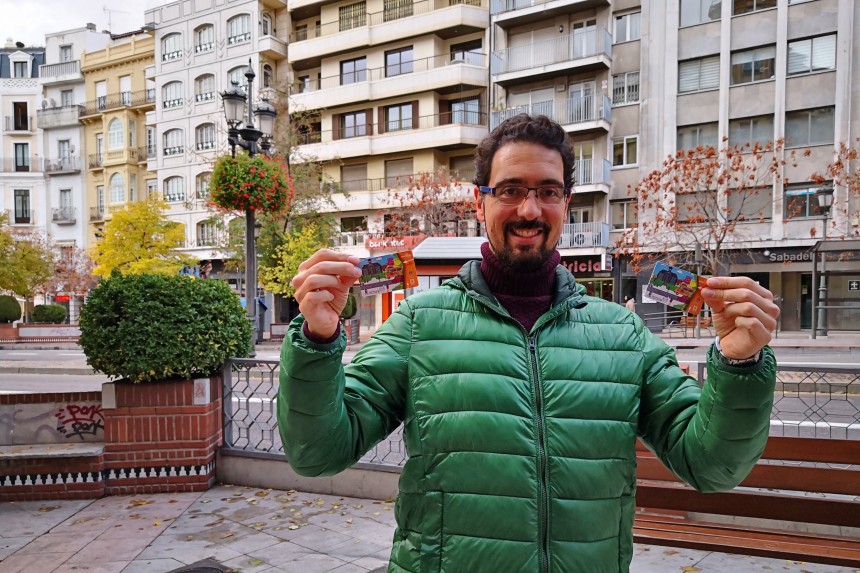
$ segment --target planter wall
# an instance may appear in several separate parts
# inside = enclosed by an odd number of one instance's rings
[[[17,325],[9,323],[0,323],[0,341],[17,341],[18,337],[18,329]]]

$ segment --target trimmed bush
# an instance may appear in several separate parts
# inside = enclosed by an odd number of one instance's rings
[[[65,322],[67,314],[66,308],[61,305],[51,304],[49,305],[37,305],[33,308],[32,317],[33,322],[40,323],[60,324]]]
[[[21,317],[21,307],[17,300],[13,296],[7,295],[0,295],[0,323],[10,323],[20,319]]]
[[[178,275],[121,275],[114,273],[91,292],[81,312],[80,321],[81,334],[79,342],[92,368],[109,376],[137,382],[210,376],[221,369],[225,360],[230,357],[246,357],[251,349],[251,326],[237,296],[224,282],[217,280],[201,280]]]

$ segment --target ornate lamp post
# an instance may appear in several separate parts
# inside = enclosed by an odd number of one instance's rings
[[[826,273],[826,250],[822,250],[822,256],[821,271],[818,292],[819,290],[817,316],[817,335],[826,337],[827,333],[826,318],[827,314],[826,303],[827,294]],[[821,187],[816,190],[816,195],[821,213],[824,218],[823,236],[822,241],[826,244],[827,236],[827,231],[828,217],[832,206],[834,189],[827,187]]]
[[[702,273],[702,265],[704,260],[702,248],[700,243],[697,238],[696,241],[694,255],[694,259],[696,266],[697,277],[700,277]],[[694,337],[699,338],[701,334],[701,312],[696,316],[696,320],[694,330]]]
[[[249,57],[249,63],[245,76],[248,82],[247,96],[235,83],[221,94],[224,107],[225,118],[228,125],[228,142],[231,148],[231,154],[235,159],[237,146],[246,150],[251,158],[261,151],[265,154],[269,151],[277,111],[264,99],[252,113],[254,74]],[[255,229],[255,211],[249,207],[245,209],[246,230],[245,277],[245,290],[246,308],[256,342],[262,342],[262,324],[257,325],[256,315],[257,297]],[[257,117],[261,129],[255,129],[252,115]],[[243,119],[247,104],[247,114]]]

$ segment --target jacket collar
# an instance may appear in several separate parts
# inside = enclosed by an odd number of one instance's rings
[[[552,306],[556,306],[569,299],[573,307],[580,308],[586,304],[582,299],[586,289],[584,285],[577,284],[573,276],[568,269],[560,265],[555,268],[556,276],[555,289]],[[489,299],[498,305],[497,301],[490,290],[480,270],[480,261],[472,260],[466,262],[452,281],[456,284],[459,283],[465,290],[474,292]]]

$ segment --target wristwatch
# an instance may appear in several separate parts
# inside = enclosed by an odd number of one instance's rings
[[[716,353],[716,357],[721,364],[736,367],[752,366],[758,363],[761,359],[762,355],[762,351],[760,350],[754,355],[752,357],[743,359],[737,359],[726,357],[722,352],[720,346],[720,341],[719,336],[716,336],[715,341]]]

